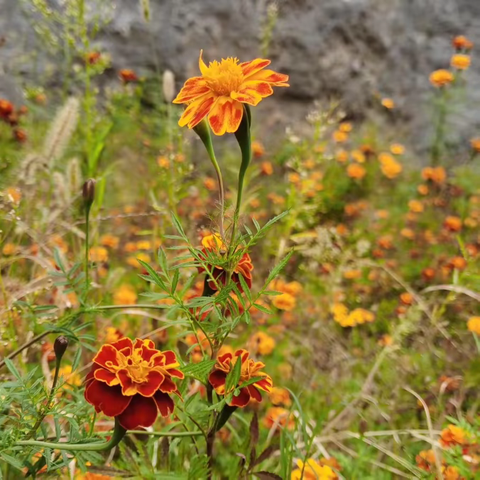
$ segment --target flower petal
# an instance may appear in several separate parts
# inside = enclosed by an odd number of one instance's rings
[[[133,347],[133,343],[131,339],[127,337],[122,338],[116,342],[110,345],[119,351],[120,351],[126,348],[132,349]]]
[[[243,105],[240,103],[228,97],[223,96],[218,98],[211,109],[208,117],[209,123],[214,133],[215,134],[220,136],[226,133],[233,133],[238,130],[243,114]]]
[[[125,396],[131,396],[135,395],[138,391],[137,386],[130,377],[127,369],[122,369],[117,371],[117,376],[120,382],[122,389],[122,394]]]
[[[248,81],[252,81],[254,80],[267,82],[275,86],[289,86],[288,82],[289,76],[284,74],[278,73],[272,70],[264,70],[256,73],[248,78]]]
[[[111,344],[106,344],[102,346],[100,350],[94,358],[93,362],[104,367],[104,368],[109,369],[113,366],[118,366],[117,353],[117,349]]]
[[[210,373],[208,379],[210,383],[215,390],[217,394],[222,395],[225,393],[225,386],[227,374],[224,372],[220,370],[214,370],[214,371]]]
[[[255,383],[255,386],[260,389],[265,391],[266,392],[270,392],[273,386],[273,384],[272,380],[270,376],[266,375],[267,376],[263,379]]]
[[[88,402],[94,406],[97,412],[101,411],[108,416],[115,416],[119,415],[127,408],[131,401],[131,397],[126,397],[122,395],[120,386],[110,387],[104,383],[96,380],[92,380],[87,387],[85,391],[85,397]]]
[[[117,417],[120,424],[127,430],[137,429],[139,427],[150,427],[155,421],[158,414],[156,403],[153,399],[144,397],[140,395],[137,395],[131,398],[130,405],[126,408],[122,414]]]
[[[159,391],[166,393],[170,393],[174,392],[177,388],[175,384],[172,379],[168,377],[164,377],[164,380],[159,387]]]
[[[186,125],[190,128],[195,127],[210,111],[215,102],[215,98],[212,94],[208,93],[189,104],[183,113],[178,123],[182,127]]]
[[[188,103],[192,101],[210,91],[210,89],[207,84],[203,77],[193,77],[187,80],[175,99],[173,101],[174,104]]]
[[[140,394],[146,397],[152,397],[154,394],[164,382],[167,379],[162,373],[155,370],[151,370],[148,374],[147,378],[147,382],[141,384],[137,384],[136,389]]]
[[[236,92],[231,92],[231,98],[243,103],[247,103],[253,106],[255,106],[264,98],[269,96],[273,94],[273,90],[269,82],[261,81],[249,81],[242,84],[240,89]]]
[[[250,395],[253,398],[257,401],[260,402],[262,401],[262,397],[261,394],[254,385],[250,385],[247,387]]]
[[[99,368],[94,371],[93,377],[97,380],[105,383],[110,386],[114,386],[119,384],[120,382],[117,377],[116,374],[110,371],[103,368]]]
[[[254,59],[254,60],[246,62],[241,63],[240,66],[242,69],[244,77],[248,77],[258,72],[263,69],[271,63],[271,61],[267,59]]]
[[[249,393],[248,388],[241,388],[238,396],[233,396],[230,405],[233,406],[240,407],[240,408],[244,407],[249,403],[251,398]]]
[[[174,403],[172,399],[165,393],[158,391],[153,397],[159,410],[162,417],[167,417],[173,412],[174,408]]]
[[[208,74],[209,70],[209,69],[205,63],[204,62],[202,56],[203,58],[203,49],[200,50],[199,61],[199,68],[202,74],[203,75],[204,75]]]

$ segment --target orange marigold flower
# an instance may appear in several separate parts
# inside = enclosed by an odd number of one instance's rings
[[[393,100],[390,98],[385,98],[381,100],[381,105],[389,110],[391,110],[395,108],[395,104]]]
[[[467,323],[468,330],[480,336],[480,317],[476,316],[472,317],[470,317]]]
[[[336,152],[335,157],[337,161],[341,163],[344,163],[348,160],[349,154],[346,150],[340,150]]]
[[[475,137],[477,138],[472,138],[470,141],[471,148],[476,152],[480,152],[480,137]]]
[[[362,165],[355,163],[353,163],[347,166],[347,174],[350,178],[357,179],[362,179],[366,174],[366,170]]]
[[[353,130],[351,129],[353,128],[351,123],[347,122],[343,122],[339,124],[338,130],[345,133],[348,133]]]
[[[293,470],[291,474],[291,480],[334,480],[338,479],[337,474],[333,471],[331,467],[327,465],[322,465],[317,461],[312,458],[308,458],[305,463],[301,460],[297,460],[297,469]]]
[[[466,37],[462,35],[458,35],[460,36],[456,36],[452,41],[452,46],[458,50],[469,50],[473,48],[473,43]]]
[[[209,382],[215,390],[218,395],[229,395],[239,388],[239,392],[237,396],[233,395],[229,402],[229,406],[244,407],[253,399],[258,402],[262,401],[261,390],[270,393],[273,385],[271,377],[264,372],[260,371],[266,366],[261,362],[256,362],[249,357],[249,352],[240,348],[233,354],[227,353],[217,358],[217,362],[209,376]],[[230,391],[226,391],[226,381],[228,374],[239,360],[241,363],[241,372],[238,384],[233,386]],[[261,377],[261,379],[244,387],[241,385],[248,382],[254,377]]]
[[[11,114],[13,113],[14,109],[14,107],[12,103],[7,100],[3,99],[0,99],[0,118],[7,119],[8,119]]]
[[[430,77],[430,81],[433,86],[438,88],[443,87],[453,82],[454,78],[453,73],[448,70],[443,69],[439,69],[431,73]]]
[[[460,218],[455,216],[447,216],[443,223],[444,228],[447,230],[451,232],[458,232],[461,230],[462,226],[462,222]]]
[[[219,234],[207,235],[202,240],[201,258],[208,264],[212,261],[220,261],[222,253],[228,251]],[[240,257],[232,273],[231,278],[235,283],[240,291],[243,292],[243,288],[239,277],[242,276],[249,289],[252,285],[252,272],[254,268],[250,255],[245,251]],[[210,265],[210,270],[217,283],[221,285],[226,285],[228,278],[226,270],[220,265],[216,263]],[[217,286],[213,280],[208,280],[210,286],[213,290],[217,290]],[[200,274],[206,271],[202,266],[198,266],[198,271]],[[217,258],[212,259],[212,255],[216,256]]]
[[[273,405],[277,406],[282,405],[286,407],[290,406],[291,404],[290,394],[288,390],[284,388],[278,387],[273,387],[269,395],[270,400]]]
[[[204,185],[206,189],[212,191],[216,189],[216,180],[210,177],[206,177],[204,181]]]
[[[296,300],[294,296],[289,293],[285,292],[280,295],[273,297],[272,303],[275,307],[279,309],[279,310],[290,311],[294,309],[296,305]]]
[[[461,54],[456,54],[451,57],[451,66],[459,70],[464,70],[468,69],[471,63],[471,60],[469,55]]]
[[[405,153],[405,147],[402,145],[398,143],[395,143],[390,146],[390,150],[392,154],[397,155],[401,155]]]
[[[93,52],[88,52],[85,56],[85,60],[89,65],[93,65],[97,64],[100,60],[101,56],[101,53],[97,51],[91,51]]]
[[[168,169],[170,166],[170,162],[166,156],[160,156],[158,157],[157,158],[157,163],[160,168],[164,169]]]
[[[159,412],[164,418],[173,412],[174,404],[169,394],[174,393],[179,395],[178,389],[171,377],[183,379],[185,375],[178,369],[179,365],[175,353],[171,351],[162,352],[155,349],[154,341],[137,339],[134,343],[131,339],[125,337],[115,343],[103,345],[94,358],[92,368],[86,379],[85,399],[94,406],[97,413],[102,412],[106,415],[116,417],[120,424],[126,429],[135,429],[139,427],[149,427],[154,423]]]
[[[102,247],[91,247],[89,251],[89,260],[92,262],[107,262],[108,260],[108,252],[106,248]]]
[[[410,212],[416,213],[420,213],[423,212],[424,208],[423,204],[421,201],[417,200],[410,200],[408,203],[408,205]]]
[[[180,104],[188,104],[179,121],[179,125],[193,128],[208,116],[208,120],[214,134],[219,135],[236,132],[242,119],[244,110],[243,103],[255,106],[263,99],[273,94],[272,86],[288,87],[288,75],[281,74],[264,68],[271,64],[270,60],[264,59],[257,59],[247,62],[239,63],[238,58],[229,58],[211,62],[207,66],[202,59],[203,51],[200,50],[199,67],[202,76],[190,78],[186,82],[173,103]]]
[[[441,184],[445,182],[447,176],[444,167],[427,167],[422,170],[422,178],[427,181],[429,180],[437,184]]]
[[[378,158],[381,165],[382,172],[387,178],[392,179],[402,172],[402,168],[401,164],[397,162],[393,156],[389,153],[381,153]]]
[[[138,77],[134,71],[130,69],[123,69],[119,71],[119,76],[120,78],[125,84],[134,82],[138,81]]]
[[[295,427],[295,422],[293,414],[286,409],[281,407],[269,407],[267,411],[263,420],[263,423],[266,428],[270,429],[275,426],[275,428],[279,426],[291,430]]]
[[[348,133],[339,129],[339,130],[334,131],[332,135],[333,140],[337,143],[343,143],[347,141],[348,139]]]
[[[273,174],[273,167],[270,161],[265,161],[261,163],[261,173],[264,175],[269,176]]]
[[[109,247],[115,249],[118,247],[119,243],[119,238],[113,235],[109,234],[105,234],[100,237],[100,243],[102,246]]]
[[[434,451],[432,449],[428,450],[420,451],[418,455],[416,457],[416,462],[418,467],[423,470],[428,472],[432,470],[430,469],[435,466],[435,455]]]
[[[353,160],[359,163],[365,163],[366,159],[366,157],[364,153],[360,150],[354,150],[351,152],[351,156]]]
[[[134,289],[131,285],[126,284],[122,284],[119,288],[113,295],[113,303],[116,305],[134,305],[137,300],[137,295]]]
[[[271,336],[264,332],[261,331],[256,333],[251,336],[248,342],[248,348],[256,354],[264,355],[268,355],[272,353],[275,348],[276,344],[275,340]]]
[[[460,427],[453,425],[448,425],[448,427],[442,430],[440,440],[441,446],[448,447],[456,445],[466,445],[469,443],[468,438],[468,434],[465,430]]]
[[[262,157],[265,153],[265,149],[262,143],[258,141],[253,141],[251,145],[252,152],[254,157],[259,158],[257,157]]]
[[[417,188],[418,193],[420,193],[422,195],[427,195],[429,193],[429,189],[427,185],[424,184],[420,184]]]

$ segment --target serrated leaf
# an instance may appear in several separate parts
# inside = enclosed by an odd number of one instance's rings
[[[287,264],[292,255],[293,255],[294,251],[292,250],[273,268],[268,277],[265,283],[267,285],[269,285],[272,280],[277,277],[277,276],[284,268]]]
[[[6,358],[4,361],[9,371],[14,375],[17,380],[21,380],[21,375],[18,371],[14,364],[10,359]]]
[[[241,373],[241,367],[242,363],[240,357],[234,357],[237,359],[233,369],[231,369],[226,378],[225,388],[225,392],[230,392],[233,388],[237,386],[240,379]]]
[[[216,360],[206,359],[198,363],[194,364],[189,364],[181,368],[181,370],[185,376],[192,377],[202,382],[202,383],[206,383],[208,376],[216,362]]]

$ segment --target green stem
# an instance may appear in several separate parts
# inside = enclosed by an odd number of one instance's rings
[[[251,121],[251,115],[249,107],[245,103],[244,108],[244,114],[239,128],[235,134],[236,137],[241,150],[242,157],[238,180],[237,198],[233,222],[230,246],[230,250],[232,249],[235,243],[236,230],[238,222],[242,199],[245,175],[251,160],[251,137],[250,133]]]
[[[221,212],[220,217],[220,223],[219,227],[221,238],[225,241],[224,222],[225,196],[223,179],[220,167],[216,158],[213,146],[210,130],[206,121],[203,121],[198,125],[194,129],[204,145],[206,149],[212,164],[215,170],[219,187],[219,200]]]
[[[89,284],[89,229],[89,225],[90,207],[88,206],[87,205],[85,219],[86,217],[86,230],[85,253],[85,286],[86,292],[85,291],[86,296],[88,294]]]
[[[153,432],[138,430],[128,430],[126,434],[140,434],[158,437],[187,437],[202,436],[205,434],[201,431],[187,432],[189,431],[183,432]]]
[[[9,359],[10,360],[35,343],[39,341],[48,335],[56,332],[53,330],[49,331],[46,331],[36,336],[29,341],[22,345],[3,359],[0,363],[0,368],[2,368],[5,364],[5,360]]]
[[[120,424],[116,418],[115,421],[115,427],[111,438],[106,442],[97,442],[81,444],[72,444],[65,442],[55,443],[57,442],[48,442],[32,440],[18,441],[15,445],[22,446],[28,446],[54,449],[58,450],[77,451],[99,451],[110,450],[117,445],[122,440],[126,433],[126,431]]]

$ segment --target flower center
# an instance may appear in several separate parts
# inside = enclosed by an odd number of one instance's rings
[[[216,94],[220,96],[228,96],[239,88],[242,83],[244,78],[242,69],[238,63],[238,58],[229,58],[225,59],[222,59],[220,63],[216,61],[210,63],[208,67],[208,73],[203,76],[209,88]]]
[[[127,358],[122,359],[121,366],[127,370],[129,376],[133,382],[138,383],[143,383],[147,381],[148,374],[151,370],[150,364],[145,360],[141,357],[141,353],[138,349],[133,351],[132,355]]]

